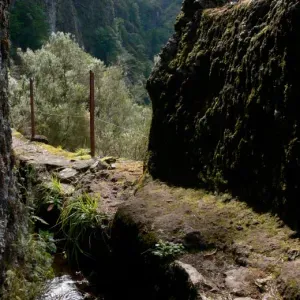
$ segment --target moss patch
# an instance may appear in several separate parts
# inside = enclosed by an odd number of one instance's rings
[[[235,265],[243,265],[251,267],[261,277],[273,274],[270,286],[277,294],[276,280],[284,263],[290,259],[292,249],[300,249],[299,240],[291,238],[293,231],[283,225],[279,218],[270,214],[262,214],[254,211],[246,203],[238,201],[229,194],[221,194],[215,195],[202,190],[172,187],[157,181],[152,181],[148,178],[140,186],[134,198],[118,211],[115,221],[115,228],[123,228],[124,232],[113,230],[112,236],[118,240],[118,246],[125,242],[130,249],[134,248],[138,255],[150,248],[153,243],[158,240],[168,241],[184,245],[189,252],[181,258],[197,268],[221,284],[223,276],[222,272]],[[207,265],[207,259],[213,259],[217,265],[214,270]],[[256,287],[252,285],[257,297],[262,293]],[[217,267],[221,263],[223,268]],[[150,242],[147,241],[150,234]]]
[[[68,159],[83,160],[87,160],[91,158],[92,157],[88,154],[83,154],[75,152],[70,152],[65,150],[60,147],[56,147],[42,143],[34,142],[34,144],[35,144],[42,148],[46,150],[51,154],[63,157]]]

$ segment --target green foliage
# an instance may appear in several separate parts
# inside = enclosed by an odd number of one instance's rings
[[[111,62],[115,62],[119,52],[118,41],[117,33],[110,27],[101,27],[96,30],[95,35],[95,48],[94,52],[95,56],[107,63]]]
[[[60,217],[59,223],[63,232],[66,237],[66,248],[68,252],[68,257],[73,260],[77,261],[79,253],[87,254],[82,250],[82,244],[86,239],[89,240],[89,236],[93,229],[100,227],[104,228],[104,220],[106,220],[106,217],[103,213],[99,212],[99,207],[100,197],[92,196],[88,194],[83,194],[75,198],[69,200],[63,208]]]
[[[56,244],[56,242],[54,238],[54,234],[49,232],[50,231],[39,230],[39,237],[45,242],[46,246],[46,248],[47,252],[52,253],[56,253],[57,249]]]
[[[18,257],[22,257],[22,260],[8,268],[6,272],[6,278],[4,283],[2,299],[7,300],[15,299],[18,300],[24,299],[33,300],[37,298],[43,291],[45,282],[54,276],[52,268],[52,257],[48,250],[54,250],[55,245],[53,241],[50,242],[50,235],[45,232],[40,232],[40,234],[21,235],[18,240],[13,246],[14,251],[18,253]]]
[[[45,222],[35,214],[36,204],[32,190],[37,181],[37,170],[31,165],[26,166],[15,166],[14,174],[17,182],[20,195],[26,198],[24,202],[19,199],[10,202],[8,209],[10,223],[8,233],[8,238],[6,255],[5,260],[5,269],[1,271],[5,272],[5,280],[1,285],[1,299],[6,300],[14,299],[19,300],[25,299],[32,300],[38,299],[41,294],[43,293],[46,281],[54,277],[54,273],[52,268],[53,258],[51,254],[56,252],[56,248],[55,241],[52,234],[46,231],[39,231],[39,234],[33,232],[37,222]]]
[[[90,150],[88,149],[87,149],[80,148],[76,149],[75,155],[76,157],[85,156],[90,154]]]
[[[64,196],[62,188],[59,179],[54,176],[51,178],[51,182],[46,184],[42,184],[39,188],[39,196],[41,197],[42,203],[46,204],[48,206],[47,210],[50,211],[54,209],[54,208],[60,210],[61,210],[64,198]]]
[[[134,57],[134,61],[130,61],[130,67],[129,78],[134,81],[137,81],[142,74],[146,77],[148,76],[152,66],[153,58],[160,50],[163,45],[171,35],[173,31],[173,25],[176,16],[179,12],[181,0],[171,1],[172,0],[166,1],[156,0],[152,1],[142,0],[115,0],[114,3],[115,15],[118,25],[115,27],[121,48],[119,48],[119,56],[123,56],[126,53]]]
[[[37,49],[41,47],[44,41],[48,38],[49,32],[48,24],[46,20],[46,16],[41,5],[39,5],[36,1],[32,0],[18,0],[12,8],[11,10],[10,23],[10,33],[13,46],[14,49],[19,47],[25,50],[28,48],[33,49]]]
[[[154,249],[152,249],[151,253],[156,256],[162,259],[167,260],[171,260],[184,253],[185,249],[183,245],[182,244],[165,241],[160,240],[157,244],[156,244]]]
[[[47,136],[51,144],[55,146],[60,145],[69,150],[89,147],[89,113],[88,109],[89,87],[89,70],[93,70],[95,74],[95,82],[97,150],[99,154],[121,156],[136,159],[143,159],[147,145],[147,140],[150,124],[151,112],[149,107],[137,104],[127,87],[121,67],[116,66],[106,67],[103,62],[84,52],[74,40],[70,34],[57,33],[52,35],[49,40],[41,49],[34,52],[30,50],[19,53],[22,62],[21,66],[13,68],[13,73],[19,73],[19,80],[10,77],[10,96],[12,123],[15,129],[23,133],[29,132],[30,120],[30,109],[28,104],[29,92],[28,84],[29,78],[33,77],[35,82],[36,127],[38,133]]]

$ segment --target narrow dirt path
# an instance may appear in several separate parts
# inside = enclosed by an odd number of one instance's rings
[[[39,175],[44,182],[50,181],[52,176],[57,177],[67,191],[75,191],[83,193],[87,193],[99,196],[101,202],[98,208],[110,216],[113,217],[118,207],[132,195],[134,191],[135,185],[143,173],[143,166],[142,162],[120,159],[110,158],[112,157],[91,159],[89,155],[79,156],[73,153],[47,145],[35,142],[31,142],[15,131],[13,134],[13,146],[17,159],[22,163],[28,165],[32,165],[39,171]]]

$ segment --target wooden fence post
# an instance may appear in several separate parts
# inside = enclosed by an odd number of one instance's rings
[[[91,156],[94,157],[95,157],[95,93],[94,78],[94,74],[91,70],[90,73],[90,138]]]
[[[33,140],[35,136],[35,118],[34,101],[33,84],[33,80],[31,77],[30,82],[30,98],[31,114],[31,139]]]

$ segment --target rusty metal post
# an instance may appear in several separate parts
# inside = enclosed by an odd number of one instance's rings
[[[33,80],[31,77],[30,82],[30,98],[31,114],[31,139],[34,139],[35,135],[35,116],[34,105],[34,101],[33,84]]]
[[[90,138],[91,156],[94,157],[95,157],[95,93],[94,78],[94,74],[91,70],[90,73]]]

